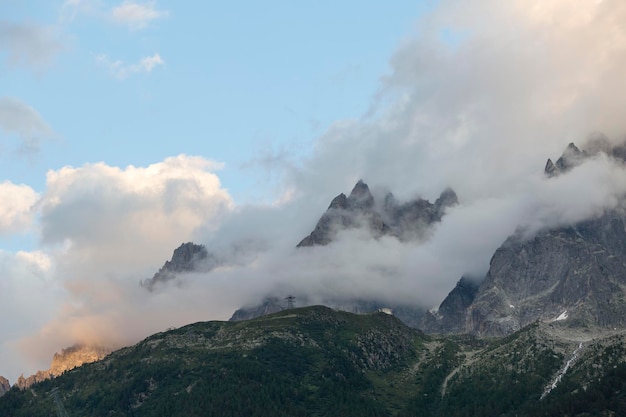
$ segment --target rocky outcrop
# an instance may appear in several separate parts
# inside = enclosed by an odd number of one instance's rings
[[[102,359],[112,351],[99,346],[78,344],[64,349],[59,353],[55,353],[53,357],[50,369],[46,370],[40,371],[28,377],[20,376],[14,385],[21,389],[25,389],[36,383],[59,376],[65,372],[87,363],[90,363]]]
[[[570,143],[559,158],[554,164],[550,158],[547,161],[543,172],[549,177],[553,177],[567,172],[581,164],[587,159],[601,153],[618,161],[626,162],[626,142],[616,144],[612,144],[607,137],[599,133],[590,136],[587,140],[582,150],[577,147],[574,143]]]
[[[467,311],[465,323],[466,331],[477,335],[490,336],[506,335],[534,321],[562,321],[566,324],[581,326],[623,326],[626,322],[626,229],[624,216],[611,211],[596,219],[588,220],[574,225],[539,233],[528,241],[520,236],[512,236],[496,251],[490,263],[490,269],[480,287],[477,296]]]
[[[5,393],[11,389],[11,388],[10,384],[8,380],[2,376],[0,376],[0,397],[4,395]]]
[[[465,319],[468,309],[476,297],[479,287],[479,281],[465,277],[462,277],[451,292],[447,296],[436,311],[428,311],[423,317],[417,327],[428,333],[443,333],[460,334],[465,332]]]
[[[173,253],[171,260],[166,262],[152,278],[142,281],[141,285],[145,288],[151,291],[159,284],[174,280],[178,274],[187,272],[200,271],[206,272],[217,267],[220,263],[217,258],[209,253],[204,245],[199,245],[191,242],[187,242],[180,245]]]
[[[386,235],[391,235],[403,240],[411,240],[423,238],[428,235],[431,226],[442,219],[446,209],[458,203],[457,197],[453,190],[447,188],[433,204],[421,198],[401,204],[397,202],[392,193],[387,194],[382,204],[378,205],[370,191],[368,185],[359,180],[347,198],[343,193],[334,198],[326,211],[322,216],[309,236],[305,237],[297,246],[302,247],[321,245],[326,245],[333,241],[340,230],[367,227],[374,238]]]
[[[463,289],[462,280],[444,301],[437,312],[427,314],[422,325],[425,331],[448,333],[469,333],[481,336],[500,336],[509,334],[535,321],[553,322],[568,326],[603,327],[623,327],[626,323],[626,216],[623,210],[617,209],[572,225],[541,231],[530,238],[519,232],[508,238],[492,256],[489,270],[477,291]],[[565,174],[591,157],[603,153],[615,161],[625,161],[626,149],[624,145],[611,145],[603,135],[593,135],[582,150],[570,143],[555,164],[548,160],[544,172],[549,177]]]

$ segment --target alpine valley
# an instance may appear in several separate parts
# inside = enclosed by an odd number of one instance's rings
[[[230,321],[199,322],[153,335],[136,344],[111,352],[97,347],[75,347],[56,355],[51,370],[9,386],[9,382],[0,377],[0,416],[13,417],[51,416],[56,410],[71,416],[542,416],[626,416],[626,215],[621,201],[614,207],[578,222],[532,231],[520,228],[495,251],[485,276],[462,276],[436,310],[416,303],[391,303],[385,299],[341,296],[327,297],[322,301],[305,291],[277,295],[269,288],[254,302],[235,311]],[[332,244],[344,231],[362,230],[373,239],[393,239],[418,245],[427,241],[452,208],[462,203],[452,189],[444,189],[434,203],[420,198],[400,203],[391,193],[376,197],[362,180],[349,193],[336,196],[309,235],[293,245],[301,252]],[[140,282],[144,291],[154,292],[189,273],[209,274],[231,262],[203,245],[187,242],[176,249],[172,257],[153,277]],[[626,163],[626,147],[610,145],[599,136],[580,149],[571,143],[555,163],[548,159],[543,173],[547,182],[572,173],[593,158],[607,158],[617,165]],[[78,356],[70,365],[60,365],[63,358]]]

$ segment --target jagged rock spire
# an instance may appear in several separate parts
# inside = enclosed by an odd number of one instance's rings
[[[368,186],[363,180],[358,180],[347,198],[343,193],[334,198],[327,210],[319,220],[311,234],[303,239],[297,246],[302,247],[328,244],[334,239],[339,230],[353,228],[367,227],[374,238],[384,235],[391,235],[403,240],[420,239],[427,235],[427,230],[433,223],[441,220],[446,208],[458,203],[457,195],[451,188],[447,188],[433,204],[426,200],[419,198],[400,205],[391,193],[387,194],[383,203],[380,208],[375,204],[375,200]]]

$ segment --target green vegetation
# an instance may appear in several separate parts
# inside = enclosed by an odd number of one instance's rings
[[[504,416],[601,415],[606,409],[625,416],[626,365],[620,363],[625,351],[619,343],[597,349],[597,357],[611,363],[608,372],[594,374],[593,382],[581,389],[581,380],[588,377],[598,365],[581,363],[580,370],[571,374],[544,400],[539,399],[545,387],[564,362],[563,348],[545,340],[536,324],[504,339],[489,341],[460,337],[434,338],[407,327],[395,318],[381,313],[360,315],[333,311],[323,306],[290,310],[253,320],[238,323],[216,322],[197,323],[152,336],[134,346],[117,351],[101,361],[83,366],[24,391],[13,389],[0,399],[0,417],[34,417],[54,415],[54,403],[47,393],[57,386],[69,415],[73,417],[128,416],[136,417],[219,416],[453,416]]]

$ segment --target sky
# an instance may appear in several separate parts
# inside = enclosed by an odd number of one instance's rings
[[[546,158],[557,159],[570,141],[583,147],[589,136],[601,132],[614,144],[625,138],[626,5],[618,0],[468,0],[314,3],[278,1],[232,3],[105,0],[0,1],[0,303],[6,316],[0,323],[0,374],[12,380],[47,367],[54,352],[78,342],[107,344],[114,347],[136,342],[154,332],[200,320],[228,319],[236,308],[272,293],[295,289],[322,298],[331,294],[396,300],[429,308],[438,305],[462,275],[484,276],[494,250],[515,230],[534,232],[588,218],[617,207],[626,191],[626,174],[620,165],[600,154],[566,175],[549,180],[542,175]],[[432,201],[448,186],[456,190],[461,204],[449,210],[428,241],[401,243],[391,238],[367,239],[361,231],[345,232],[331,246],[298,250],[294,246],[310,232],[334,196],[348,192],[362,178],[377,195],[389,189],[402,201],[421,196]],[[213,272],[189,274],[150,293],[138,284],[155,273],[177,246],[186,241],[201,243],[228,262]]]

